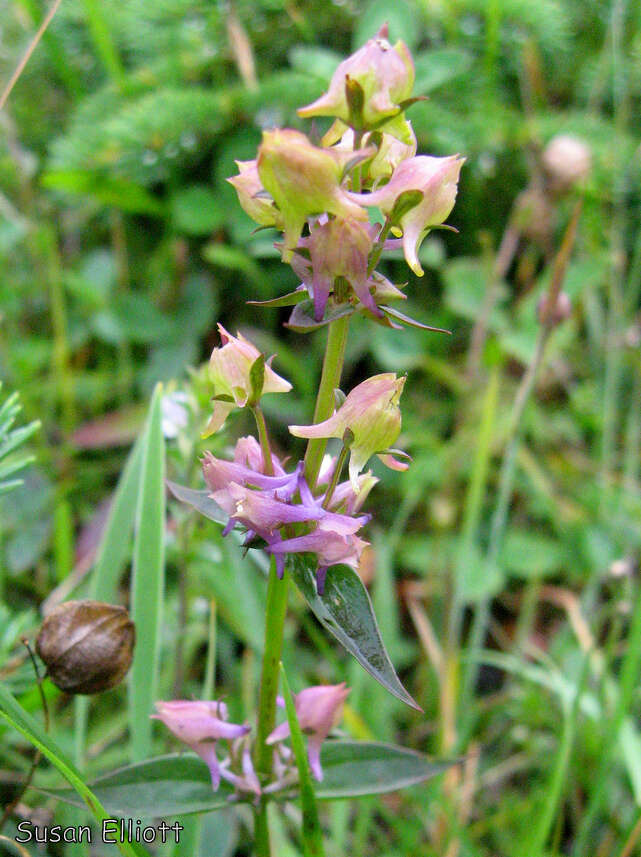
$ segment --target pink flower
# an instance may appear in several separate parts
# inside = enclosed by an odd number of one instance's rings
[[[236,524],[243,526],[247,532],[245,544],[250,544],[258,535],[266,544],[266,550],[275,556],[278,576],[283,576],[287,554],[301,552],[316,553],[318,561],[317,578],[318,592],[322,594],[327,567],[344,562],[356,568],[363,548],[368,544],[354,534],[369,520],[369,516],[351,517],[361,507],[365,498],[377,480],[368,473],[357,480],[356,489],[363,492],[359,497],[351,483],[339,484],[334,491],[330,510],[323,508],[323,495],[315,499],[302,476],[303,462],[299,462],[292,473],[285,475],[278,461],[277,476],[267,476],[236,461],[231,462],[215,458],[211,453],[205,453],[203,460],[203,472],[212,497],[229,518],[222,535],[227,535]],[[283,540],[282,528],[292,524],[308,524],[314,528],[310,533]],[[236,458],[255,457],[256,450],[247,437],[237,443]],[[301,503],[291,502],[298,491]],[[344,514],[335,512],[339,507]]]
[[[370,457],[376,453],[386,453],[399,436],[401,427],[401,415],[398,403],[406,378],[397,378],[394,373],[384,373],[366,380],[353,389],[333,416],[318,424],[307,426],[289,426],[290,432],[297,437],[314,438],[344,438],[347,431],[351,432],[349,469],[350,479],[355,492],[358,488],[357,476],[362,471]]]
[[[236,161],[239,171],[239,175],[226,179],[234,187],[238,195],[239,202],[244,211],[256,222],[263,226],[273,226],[279,229],[283,229],[284,225],[282,216],[278,209],[263,187],[258,173],[256,160]]]
[[[407,191],[420,191],[423,196],[420,202],[400,217],[400,225],[403,231],[402,245],[407,263],[419,277],[424,274],[417,255],[422,241],[430,228],[442,224],[451,212],[456,198],[458,178],[464,159],[454,156],[439,158],[427,156],[418,156],[401,161],[387,184],[381,188],[370,193],[347,193],[352,200],[366,206],[378,206],[387,216],[391,213],[398,198]]]
[[[177,700],[175,701],[159,701],[155,704],[158,713],[150,717],[161,720],[174,735],[186,744],[204,760],[210,770],[213,789],[217,791],[220,781],[220,769],[216,753],[216,742],[222,739],[232,740],[250,732],[250,726],[227,723],[228,713],[226,705],[222,702]]]
[[[207,485],[212,493],[227,490],[232,483],[255,487],[262,490],[270,490],[275,494],[284,499],[290,499],[298,488],[298,482],[300,467],[290,474],[277,475],[272,477],[238,463],[216,458],[209,452],[205,452],[202,462],[204,476]]]
[[[339,64],[332,78],[327,92],[313,103],[298,110],[299,115],[304,117],[321,116],[335,116],[353,127],[361,129],[378,127],[382,122],[400,113],[402,102],[410,97],[414,82],[414,68],[412,58],[406,45],[400,40],[392,47],[387,39],[387,26],[385,25],[374,39],[370,39],[363,47]],[[349,84],[357,84],[361,89],[364,99],[360,115],[353,110],[348,95]]]
[[[240,766],[242,773],[238,774],[230,770],[231,759],[225,759],[220,764],[220,775],[233,785],[238,791],[245,792],[251,792],[259,796],[261,795],[261,787],[252,762],[250,749],[246,742],[242,742],[244,745],[241,752],[240,761]]]
[[[373,181],[379,181],[383,179],[389,179],[396,168],[402,161],[415,156],[417,149],[417,142],[411,123],[406,120],[405,125],[405,132],[400,139],[390,133],[371,132],[364,135],[362,143],[363,147],[374,146],[377,135],[380,139],[380,143],[375,147],[376,154],[366,165],[365,170],[369,179]],[[346,128],[341,122],[336,122],[323,138],[323,145],[333,145],[334,150],[354,152],[355,132],[350,128]]]
[[[302,731],[308,735],[308,760],[314,777],[319,781],[324,778],[320,762],[320,750],[323,742],[340,720],[345,700],[350,692],[344,683],[336,685],[310,686],[294,696],[294,700],[297,717]],[[290,735],[289,723],[285,722],[277,727],[267,738],[267,744],[273,744],[283,740]]]
[[[260,179],[280,210],[284,223],[283,261],[289,262],[300,237],[307,218],[313,215],[328,213],[346,219],[367,221],[367,213],[361,206],[351,200],[341,185],[343,171],[348,162],[354,158],[353,153],[335,151],[314,146],[303,133],[291,129],[277,130],[263,132],[263,141],[259,149],[257,164]],[[361,150],[360,157],[365,158],[372,154],[366,150]]]
[[[218,329],[221,337],[222,347],[213,350],[210,360],[210,376],[213,383],[216,398],[223,395],[223,399],[214,398],[214,411],[202,436],[207,437],[220,429],[231,411],[235,408],[242,408],[246,406],[253,394],[251,375],[252,366],[262,356],[257,348],[240,334],[236,338],[228,333],[220,323]],[[272,357],[265,364],[262,390],[258,394],[288,392],[292,385],[273,371],[270,366]]]
[[[371,293],[376,284],[368,274],[368,258],[373,245],[377,227],[358,221],[336,218],[317,223],[311,227],[310,236],[299,241],[299,246],[309,250],[309,262],[304,256],[297,254],[292,259],[292,267],[312,292],[314,301],[314,314],[317,321],[322,319],[328,298],[334,287],[335,279],[340,276],[345,278],[362,304],[377,316],[382,316]]]

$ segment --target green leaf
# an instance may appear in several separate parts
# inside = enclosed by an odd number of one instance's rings
[[[163,217],[165,210],[164,205],[145,189],[130,181],[104,177],[81,170],[53,170],[44,175],[41,182],[44,187],[75,194],[91,196],[107,206],[112,206],[124,211],[141,214],[153,215]]]
[[[353,314],[355,308],[348,303],[341,304],[327,311],[321,321],[316,321],[314,317],[314,305],[312,300],[304,300],[295,307],[288,321],[285,326],[299,333],[307,333],[321,328],[340,318]]]
[[[307,75],[314,76],[324,83],[328,84],[337,66],[345,58],[339,54],[329,49],[312,45],[295,45],[288,53],[288,58],[292,68]]]
[[[110,509],[106,526],[97,554],[97,559],[92,575],[90,589],[90,597],[95,600],[111,603],[115,603],[118,584],[126,560],[130,552],[130,537],[134,527],[142,461],[144,435],[141,434],[130,453],[119,481]],[[89,702],[87,697],[78,696],[74,699],[76,744],[83,753],[84,748]]]
[[[0,685],[0,715],[38,749],[58,770],[74,789],[79,799],[68,801],[81,806],[87,806],[99,824],[109,816],[100,799],[85,783],[80,773],[52,739],[43,731],[34,718],[21,707],[17,701],[1,683]],[[141,846],[118,841],[117,846],[126,857],[141,857],[148,854]]]
[[[199,757],[189,754],[170,754],[130,765],[98,778],[92,785],[93,792],[112,815],[126,817],[165,817],[178,816],[227,808],[234,789],[226,781],[222,780],[217,792],[212,791],[211,778],[208,768]],[[48,793],[68,803],[81,805],[74,793],[68,790],[47,790]]]
[[[226,207],[221,201],[219,195],[205,185],[192,185],[181,189],[170,198],[170,208],[173,221],[177,230],[190,235],[208,235],[224,225],[226,218]]]
[[[260,399],[263,391],[265,375],[265,357],[261,353],[258,358],[251,364],[249,376],[251,391],[251,395],[247,403],[249,407],[253,407]]]
[[[159,648],[159,637],[163,605],[164,577],[165,499],[165,448],[161,425],[161,408],[162,386],[157,385],[152,398],[147,426],[143,442],[141,474],[136,515],[136,533],[133,555],[132,586],[132,618],[136,626],[137,641],[130,677],[130,725],[132,758],[137,761],[150,755],[152,742],[152,722],[150,718],[156,696]]]
[[[358,574],[350,566],[340,565],[330,567],[327,574],[323,596],[317,593],[315,578],[316,559],[311,554],[290,554],[287,559],[287,566],[293,579],[319,621],[358,661],[376,680],[392,694],[416,710],[423,711],[405,689],[398,678],[382,641],[369,595]]]
[[[204,762],[193,754],[170,754],[125,767],[97,779],[91,786],[93,792],[112,815],[130,817],[170,817],[217,810],[228,807],[232,789],[224,780],[216,793],[212,791],[210,774]],[[391,792],[427,781],[456,764],[458,760],[434,761],[416,751],[384,743],[335,740],[325,742],[321,750],[321,763],[325,779],[315,787],[318,800],[335,800]],[[72,790],[49,790],[45,792],[70,804],[83,805]],[[278,800],[286,796],[275,792],[268,798]],[[289,790],[286,794],[288,800],[294,794]]]
[[[450,48],[439,48],[430,50],[416,55],[414,59],[415,69],[415,78],[414,93],[419,94],[425,94],[460,76],[466,72],[471,65],[472,59],[470,55],[461,50]]]
[[[539,578],[562,571],[569,558],[559,543],[551,538],[522,529],[510,529],[506,535],[501,554],[501,564],[509,573],[521,578]]]
[[[192,489],[172,482],[167,480],[167,485],[174,496],[179,500],[190,505],[204,516],[213,521],[220,524],[226,524],[228,520],[228,516],[214,500],[210,496],[211,492],[207,489],[201,490]]]
[[[132,448],[121,476],[113,499],[103,537],[98,550],[97,561],[92,575],[91,596],[95,600],[109,602],[115,601],[118,581],[129,553],[130,546],[129,537],[133,530],[142,459],[143,435]]]
[[[321,751],[321,762],[325,779],[316,787],[316,797],[321,800],[331,800],[391,792],[427,781],[457,764],[459,760],[433,761],[424,755],[410,749],[378,742],[336,741],[326,741]]]
[[[414,5],[404,0],[395,0],[394,4],[386,0],[372,0],[358,15],[357,22],[352,39],[352,50],[356,50],[362,47],[366,41],[373,38],[384,23],[389,24],[389,40],[392,45],[399,39],[403,40],[412,50],[421,38],[423,33],[423,28],[420,24],[420,18]]]
[[[445,333],[451,335],[451,331],[442,328],[430,326],[411,318],[398,310],[387,306],[380,306],[380,308],[386,315],[407,325],[420,329],[436,332]]]
[[[274,299],[262,301],[246,301],[250,305],[271,308],[275,308],[285,306],[293,306],[300,303],[309,298],[308,290],[300,288]]]
[[[302,732],[296,713],[294,701],[290,690],[285,671],[281,662],[280,666],[287,717],[290,729],[291,743],[299,775],[299,786],[302,817],[302,829],[303,849],[305,857],[324,857],[323,837],[319,819],[314,788],[312,780]]]

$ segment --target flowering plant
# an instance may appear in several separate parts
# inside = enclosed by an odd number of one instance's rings
[[[336,121],[318,145],[297,129],[266,130],[254,161],[237,161],[239,174],[230,178],[243,208],[258,225],[283,232],[277,247],[302,283],[293,293],[261,304],[293,307],[287,326],[304,333],[328,327],[325,355],[312,424],[288,426],[292,436],[308,440],[304,458],[287,464],[274,454],[261,405],[262,395],[291,390],[291,385],[271,368],[271,361],[241,334],[234,338],[220,324],[221,347],[213,350],[209,374],[214,386],[214,412],[206,428],[206,436],[220,430],[232,409],[248,408],[255,416],[257,435],[238,439],[231,461],[206,452],[202,460],[205,491],[171,485],[175,495],[224,525],[223,536],[240,527],[246,548],[263,549],[271,558],[264,657],[253,759],[249,752],[249,727],[228,724],[223,703],[158,702],[159,719],[208,763],[215,789],[221,776],[234,785],[236,799],[254,799],[256,852],[262,857],[271,853],[266,808],[270,796],[298,785],[307,822],[316,830],[305,844],[322,853],[312,781],[324,782],[323,743],[337,723],[350,690],[344,684],[310,687],[287,699],[288,720],[276,726],[277,687],[289,579],[294,581],[323,625],[393,694],[418,709],[397,677],[378,632],[372,606],[357,571],[367,543],[362,534],[371,516],[361,510],[377,480],[366,467],[374,455],[396,471],[408,469],[410,457],[393,447],[401,431],[400,400],[406,378],[390,372],[365,379],[345,395],[339,390],[351,315],[359,312],[375,323],[399,329],[404,324],[425,327],[388,306],[405,295],[376,268],[385,251],[400,246],[413,273],[423,275],[418,253],[425,234],[445,221],[454,204],[462,158],[416,155],[416,140],[404,109],[412,103],[413,61],[403,42],[390,46],[386,28],[338,67],[327,93],[299,111],[301,116],[331,116]],[[216,752],[217,739],[233,737],[244,745],[221,762]],[[330,437],[339,441],[338,454],[326,453]],[[307,757],[300,751],[307,734]],[[344,464],[349,460],[347,479],[343,479]],[[293,754],[283,742],[292,740]]]

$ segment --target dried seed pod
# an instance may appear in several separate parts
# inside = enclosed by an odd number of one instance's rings
[[[588,176],[591,168],[592,156],[590,148],[587,143],[580,138],[565,134],[561,134],[554,137],[546,146],[542,155],[542,165],[549,183],[550,190],[556,195],[565,193],[582,181]]]
[[[556,326],[569,318],[571,314],[572,310],[571,300],[567,293],[562,291],[558,294],[555,307],[550,307],[550,296],[546,294],[539,301],[537,305],[537,310],[538,318],[540,323],[547,323],[552,326]]]
[[[63,691],[74,694],[94,694],[114,687],[121,682],[131,665],[135,640],[135,627],[124,607],[88,600],[65,602],[57,607],[45,618],[36,640],[36,650],[47,667],[49,678]]]

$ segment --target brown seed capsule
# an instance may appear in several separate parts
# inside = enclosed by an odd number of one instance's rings
[[[63,691],[74,694],[94,694],[114,687],[121,682],[131,665],[135,640],[135,627],[124,607],[88,600],[65,602],[57,607],[45,618],[36,640],[36,650],[47,667],[49,678]]]
[[[572,135],[562,134],[554,137],[546,146],[542,155],[542,163],[550,189],[554,195],[564,194],[587,177],[591,168],[592,157],[590,148],[585,141]]]
[[[557,297],[556,306],[550,309],[550,297],[546,293],[539,301],[537,307],[538,320],[542,323],[547,323],[553,326],[557,326],[570,317],[572,310],[571,300],[566,292],[560,292]]]

